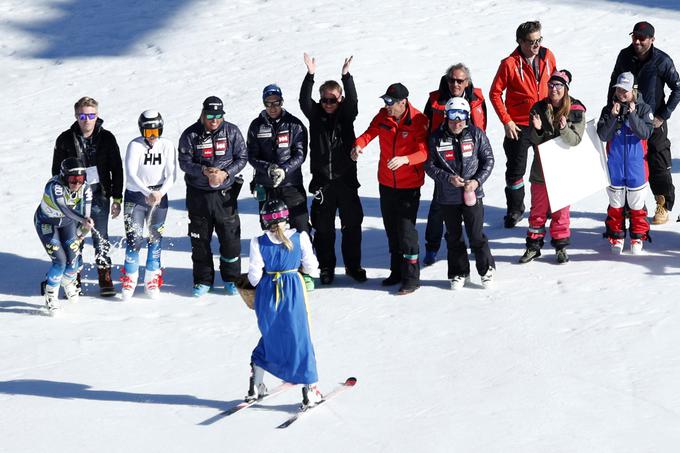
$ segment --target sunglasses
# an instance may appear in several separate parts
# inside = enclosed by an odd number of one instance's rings
[[[450,120],[461,121],[467,121],[469,117],[469,112],[465,110],[459,109],[452,109],[446,111],[447,118]]]
[[[542,43],[543,37],[541,37],[539,38],[534,40],[522,39],[522,41],[533,46],[539,45]]]
[[[383,100],[386,106],[390,106],[394,105],[397,101],[396,99],[389,97],[384,97]]]
[[[263,213],[262,218],[265,222],[269,222],[273,220],[284,218],[288,217],[289,213],[288,209],[281,211],[268,214],[264,214]]]
[[[281,99],[276,101],[263,101],[264,105],[266,108],[281,107],[282,103]]]
[[[77,116],[80,121],[83,121],[87,119],[92,120],[93,120],[97,117],[97,113],[79,113]]]
[[[462,84],[466,82],[468,80],[466,79],[458,79],[448,76],[447,75],[447,79],[448,83],[453,84]]]
[[[158,128],[154,128],[152,129],[144,129],[142,130],[142,134],[144,138],[150,138],[154,137],[156,138],[160,137],[160,129]]]
[[[333,105],[338,103],[338,102],[337,98],[322,98],[324,97],[320,98],[320,103],[324,104]]]
[[[207,120],[221,119],[223,118],[223,114],[207,114],[205,115]]]
[[[564,88],[566,86],[562,83],[558,82],[549,82],[547,85],[549,89],[557,89],[559,90]]]
[[[67,177],[67,180],[68,184],[83,184],[85,181],[85,175],[72,175]]]

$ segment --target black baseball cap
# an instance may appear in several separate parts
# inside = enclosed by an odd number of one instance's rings
[[[630,34],[631,35],[635,34],[650,37],[654,37],[655,31],[654,27],[649,23],[645,21],[636,23],[633,30]]]
[[[409,92],[407,88],[403,84],[399,83],[395,83],[390,85],[384,95],[380,96],[384,101],[388,102],[392,102],[402,100],[408,98]]]
[[[220,114],[224,115],[223,104],[222,100],[215,96],[210,96],[204,100],[203,105],[203,113],[212,114]]]

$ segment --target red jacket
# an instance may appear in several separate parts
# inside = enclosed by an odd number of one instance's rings
[[[428,118],[407,102],[407,108],[399,123],[392,117],[388,115],[386,109],[382,108],[374,118],[366,131],[356,139],[355,145],[364,148],[377,136],[379,137],[380,151],[380,157],[378,171],[378,181],[382,185],[394,188],[417,188],[422,186],[424,182],[424,164],[428,155],[428,146],[427,142],[428,130]],[[395,156],[407,156],[410,164],[402,166],[394,171],[388,169],[387,162]]]
[[[436,91],[431,92],[424,112],[430,121],[429,132],[432,133],[438,129],[445,119],[445,105],[451,97],[450,92],[446,84],[446,80],[444,75],[440,84],[440,89]],[[472,123],[477,127],[485,131],[487,126],[486,105],[481,89],[468,86],[464,97],[470,104]]]
[[[538,55],[539,73],[538,78],[534,73],[532,66],[528,64],[522,55],[518,46],[511,55],[502,60],[492,84],[489,94],[490,101],[503,124],[513,121],[518,125],[529,126],[529,111],[535,103],[548,96],[547,83],[556,67],[555,57],[549,49],[541,47]],[[505,102],[501,96],[505,90]]]

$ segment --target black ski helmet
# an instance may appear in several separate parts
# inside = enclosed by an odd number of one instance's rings
[[[63,183],[68,183],[68,176],[84,176],[86,179],[86,169],[85,165],[81,159],[74,157],[68,157],[62,161],[60,168],[60,177]]]
[[[162,135],[164,122],[162,116],[158,111],[154,110],[145,110],[140,116],[138,120],[138,124],[141,136],[144,136],[144,130],[155,129],[159,130],[158,136],[160,137]]]
[[[288,221],[289,213],[287,205],[282,200],[276,199],[267,200],[260,211],[262,223],[265,229],[269,229],[274,225]]]

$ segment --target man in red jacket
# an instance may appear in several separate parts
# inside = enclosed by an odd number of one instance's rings
[[[431,134],[438,130],[445,121],[445,107],[450,98],[461,97],[468,101],[470,108],[470,119],[473,125],[486,132],[487,118],[487,109],[485,100],[481,89],[473,87],[469,69],[464,63],[458,63],[449,67],[440,80],[439,89],[430,93],[426,106],[423,112],[428,118],[430,123],[429,132]],[[422,263],[426,266],[434,264],[437,253],[441,245],[441,241],[444,230],[444,221],[440,206],[437,202],[436,187],[429,209],[425,234],[425,256]]]
[[[419,288],[419,252],[418,235],[415,225],[420,197],[420,188],[424,182],[424,163],[427,158],[427,145],[428,119],[408,101],[409,91],[400,82],[389,86],[382,98],[385,105],[374,118],[366,131],[356,139],[351,158],[356,161],[366,145],[377,136],[379,137],[380,155],[378,174],[381,211],[391,253],[390,276],[382,282],[385,287],[401,283],[399,294],[409,294]]]
[[[516,31],[516,39],[518,46],[511,55],[502,60],[494,79],[489,94],[490,101],[504,126],[505,134],[503,145],[507,159],[505,176],[506,184],[507,215],[504,220],[504,227],[513,228],[521,218],[525,209],[524,202],[524,175],[526,170],[528,147],[529,111],[534,104],[548,95],[547,83],[556,66],[555,57],[549,49],[542,47],[541,24],[537,20],[520,24]],[[505,90],[505,100],[501,97]]]

